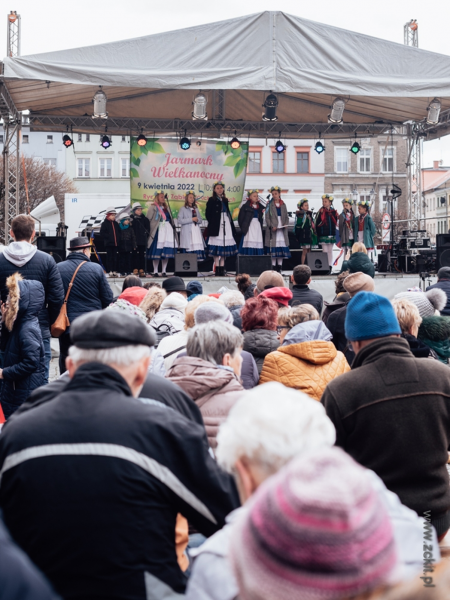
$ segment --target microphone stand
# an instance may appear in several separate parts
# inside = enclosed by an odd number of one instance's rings
[[[269,224],[267,218],[266,219],[266,227],[269,227],[270,236],[269,241],[269,250],[271,259],[272,261],[272,234],[273,236],[272,227],[270,221],[270,208],[273,197],[269,201],[270,196],[270,194],[269,194],[266,199],[269,200],[268,204],[266,206],[266,211],[268,211],[269,220]],[[273,269],[273,262],[272,264],[272,271]]]
[[[225,207],[224,202],[222,196],[220,198],[222,207],[221,214],[222,215],[223,214],[224,216],[222,225],[223,231],[223,252],[224,254],[223,259],[224,263],[223,268],[223,274],[221,270],[221,275],[225,275],[225,259],[226,261],[225,255],[226,235],[226,227],[225,216],[228,216],[226,212],[223,212],[223,208]],[[220,266],[219,264],[219,268],[222,269]],[[220,264],[220,259],[219,262]]]

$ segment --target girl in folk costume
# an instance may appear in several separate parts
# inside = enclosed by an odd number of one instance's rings
[[[267,206],[265,212],[266,226],[266,237],[265,241],[266,249],[266,253],[270,253],[272,257],[272,265],[277,271],[281,272],[282,263],[284,258],[290,258],[288,231],[289,219],[286,206],[281,197],[281,187],[274,186],[269,190],[272,195],[272,199]]]
[[[188,192],[185,197],[185,203],[178,213],[178,222],[181,226],[180,239],[180,249],[184,252],[192,252],[197,254],[198,260],[205,260],[205,248],[204,241],[200,226],[203,221],[198,207],[194,193]]]
[[[234,225],[228,204],[230,204],[224,194],[225,187],[223,182],[219,181],[214,184],[213,189],[213,195],[208,199],[206,207],[206,218],[208,222],[208,246],[209,254],[214,256],[215,272],[216,276],[220,276],[225,274],[225,257],[237,254],[237,249],[235,240],[236,234]]]
[[[342,248],[351,248],[356,240],[355,239],[354,231],[355,223],[355,215],[352,208],[353,200],[349,198],[344,198],[342,202],[343,204],[343,210],[339,217],[339,231],[341,242]]]
[[[368,252],[369,252],[374,250],[374,241],[373,237],[376,233],[376,229],[373,221],[369,213],[371,202],[367,200],[362,200],[358,201],[358,216],[355,220],[355,226],[354,231],[355,237],[355,241],[362,242],[365,246]]]
[[[174,257],[177,242],[170,210],[163,192],[157,190],[154,195],[155,200],[150,206],[147,213],[147,217],[150,223],[150,233],[148,241],[148,258],[153,260],[154,277],[159,277],[158,271],[159,263],[161,259],[162,267],[162,276],[167,277],[166,269],[168,261],[170,257]]]
[[[242,235],[241,242],[239,248],[239,253],[245,255],[264,255],[263,232],[263,208],[259,202],[259,191],[254,189],[247,192],[247,200],[240,209],[238,220]]]
[[[322,196],[322,205],[317,214],[315,223],[318,239],[323,251],[327,253],[330,270],[331,270],[333,262],[333,246],[336,241],[336,229],[339,217],[338,212],[332,207],[333,196],[326,194]]]
[[[305,264],[307,253],[311,250],[313,232],[315,231],[315,227],[311,210],[309,210],[309,204],[308,199],[304,198],[297,203],[298,209],[296,212],[296,223],[294,231],[300,247],[302,248],[301,264]]]

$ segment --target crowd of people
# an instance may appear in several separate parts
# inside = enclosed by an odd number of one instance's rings
[[[114,297],[101,266],[90,261],[90,240],[80,237],[70,240],[70,257],[59,265],[33,245],[34,221],[23,214],[12,220],[12,243],[0,254],[1,330],[0,407],[0,598],[34,600],[66,599],[189,600],[442,600],[450,595],[450,570],[440,553],[440,545],[450,528],[450,487],[449,483],[450,413],[450,268],[440,269],[437,283],[424,292],[419,288],[406,289],[391,301],[376,293],[373,274],[348,268],[335,278],[336,297],[329,303],[311,285],[311,271],[305,263],[294,268],[290,286],[277,269],[263,272],[255,282],[246,274],[236,276],[236,288],[205,294],[200,280],[187,282],[176,276],[145,282],[137,273],[124,278],[122,293]],[[60,377],[48,383],[48,346],[51,334],[60,338]],[[157,256],[158,242],[171,237],[157,208],[151,246]],[[368,212],[361,211],[347,245],[362,243]],[[251,209],[244,224],[256,239],[261,216]],[[334,221],[329,204],[321,221],[327,228]],[[227,213],[217,211],[217,222],[226,224]]]

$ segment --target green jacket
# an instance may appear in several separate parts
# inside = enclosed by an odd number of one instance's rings
[[[375,268],[373,263],[365,253],[361,252],[357,252],[352,254],[349,260],[344,260],[342,264],[341,272],[346,271],[350,271],[350,273],[362,272],[374,278],[375,274]]]
[[[374,237],[376,230],[374,223],[369,213],[365,218],[364,223],[364,229],[363,231],[364,235],[363,242],[366,248],[374,248]],[[354,222],[354,242],[358,241],[358,231],[359,215],[356,215]]]

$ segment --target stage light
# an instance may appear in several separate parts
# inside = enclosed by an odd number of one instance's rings
[[[101,88],[95,93],[93,99],[94,107],[94,111],[93,118],[100,118],[107,119],[109,114],[106,112],[106,107],[107,97],[105,93]]]
[[[280,139],[279,141],[277,141],[275,145],[275,149],[277,152],[278,153],[282,154],[285,150],[285,146]]]
[[[181,149],[186,151],[187,150],[190,148],[191,144],[190,140],[185,136],[186,137],[181,138],[180,143],[180,145]]]
[[[361,149],[361,147],[359,143],[355,140],[352,145],[350,149],[351,152],[355,154],[359,153]]]
[[[233,137],[230,143],[230,145],[232,149],[236,149],[240,148],[241,144],[238,138],[237,137]]]
[[[101,141],[101,147],[105,148],[103,149],[107,149],[112,146],[112,142],[108,135],[105,134],[102,138]]]
[[[331,123],[338,123],[336,124],[342,123],[343,119],[343,114],[345,107],[345,102],[343,98],[338,97],[333,101],[331,113],[328,117],[328,121]]]
[[[427,117],[426,122],[431,125],[435,125],[439,123],[439,118],[441,107],[440,101],[436,97],[431,102],[427,109]]]
[[[138,145],[142,147],[146,146],[147,142],[147,139],[143,133],[142,133],[138,136],[137,141],[137,145]]]
[[[201,92],[196,95],[193,102],[194,108],[192,115],[193,120],[206,120],[208,119],[206,111],[207,97]]]
[[[277,121],[278,117],[276,116],[276,112],[278,104],[278,100],[275,94],[272,93],[267,96],[263,105],[265,111],[262,116],[262,121]]]
[[[63,137],[63,145],[67,148],[68,148],[73,145],[73,141],[68,134],[65,134]]]
[[[319,154],[323,153],[325,151],[325,147],[323,143],[321,141],[317,141],[315,145],[315,151]]]

